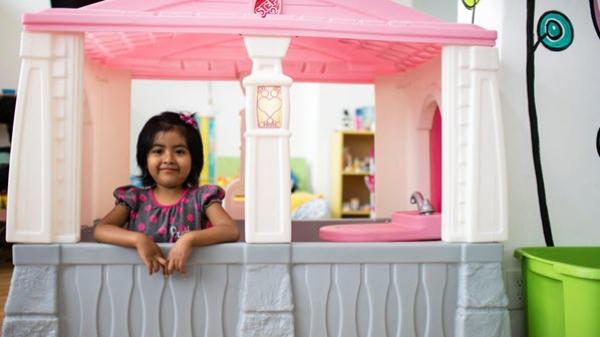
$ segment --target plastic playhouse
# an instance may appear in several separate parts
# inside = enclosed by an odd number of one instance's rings
[[[31,244],[15,245],[13,282],[6,308],[4,336],[17,336],[34,328],[44,336],[255,336],[269,330],[272,336],[495,336],[506,332],[508,317],[501,270],[502,245],[496,243],[507,239],[505,159],[497,82],[498,55],[494,46],[497,33],[472,25],[447,23],[386,0],[364,2],[335,0],[193,1],[159,0],[147,1],[109,0],[78,9],[52,9],[24,16],[21,50],[22,63],[14,128],[9,191],[7,240]],[[81,222],[101,217],[111,202],[112,188],[127,180],[129,149],[120,145],[129,137],[130,81],[135,78],[241,80],[245,88],[244,210],[246,242],[198,248],[191,257],[188,277],[147,277],[134,250],[93,243],[79,243]],[[350,243],[294,242],[290,217],[289,118],[289,87],[296,81],[375,84],[378,126],[375,139],[377,214],[390,217],[396,210],[409,209],[408,198],[414,190],[442,195],[441,242]],[[442,116],[442,182],[430,180],[429,134],[436,111]]]

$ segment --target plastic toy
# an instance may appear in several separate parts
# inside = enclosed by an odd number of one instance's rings
[[[6,337],[34,327],[52,337],[63,331],[65,336],[107,334],[112,325],[116,335],[142,331],[161,334],[161,327],[177,329],[172,335],[201,331],[189,313],[201,314],[207,336],[258,335],[260,329],[273,329],[275,336],[325,336],[331,328],[339,335],[385,335],[387,330],[405,336],[411,331],[429,331],[431,335],[480,336],[499,335],[486,329],[503,326],[506,304],[501,274],[501,244],[396,243],[359,245],[323,243],[291,244],[289,141],[289,88],[294,81],[374,83],[377,92],[376,195],[378,217],[411,207],[406,199],[415,189],[442,193],[442,240],[450,242],[485,242],[506,240],[506,189],[503,138],[496,75],[499,60],[494,45],[497,33],[471,25],[447,23],[386,0],[364,2],[334,0],[309,2],[297,0],[234,1],[112,0],[77,9],[54,9],[25,15],[21,49],[22,65],[13,137],[7,221],[7,240],[16,242],[63,243],[58,245],[18,245],[15,251],[15,280],[48,275],[40,282],[13,282],[4,328]],[[116,247],[93,244],[63,244],[80,240],[80,224],[101,215],[110,203],[110,188],[127,181],[128,149],[119,145],[129,136],[129,84],[132,78],[242,79],[246,94],[245,171],[236,191],[243,187],[246,241],[252,243],[289,243],[282,245],[233,244],[208,247],[190,258],[192,278],[164,281],[142,275],[137,257]],[[428,135],[437,108],[442,113],[443,185],[430,186],[430,169]],[[109,324],[130,311],[140,314],[116,325]],[[328,309],[334,310],[339,325],[327,326]],[[480,330],[476,324],[483,313],[490,325]],[[154,293],[171,297],[164,304]],[[44,298],[28,304],[28,298]]]

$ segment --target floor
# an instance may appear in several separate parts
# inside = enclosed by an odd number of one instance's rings
[[[10,250],[0,249],[0,327],[2,326],[2,322],[4,318],[4,307],[7,297],[13,268],[11,263]],[[0,336],[1,334],[1,328],[0,330]]]

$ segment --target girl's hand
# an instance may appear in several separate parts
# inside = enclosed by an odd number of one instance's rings
[[[191,253],[193,245],[187,234],[184,234],[174,243],[168,255],[166,268],[165,275],[170,275],[175,270],[185,275],[185,264],[188,258]]]
[[[160,271],[161,265],[165,271],[167,262],[163,256],[162,252],[156,243],[146,235],[140,233],[140,234],[136,240],[135,246],[139,255],[143,262],[148,268],[150,275],[156,272]]]

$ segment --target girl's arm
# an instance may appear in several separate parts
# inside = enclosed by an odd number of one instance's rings
[[[239,240],[239,229],[233,220],[219,203],[212,203],[206,210],[207,217],[213,226],[210,228],[202,230],[194,230],[187,233],[180,237],[169,252],[166,273],[170,275],[174,269],[184,274],[185,263],[191,252],[191,248],[195,246],[201,246],[224,242],[230,242]]]
[[[125,229],[121,227],[125,224],[129,217],[129,210],[127,207],[120,205],[116,205],[96,226],[94,232],[94,239],[99,242],[108,243],[128,247],[135,247],[138,234],[142,234]]]
[[[159,271],[161,266],[166,267],[166,262],[158,245],[143,233],[131,231],[121,227],[129,219],[129,209],[121,205],[116,205],[100,222],[95,228],[94,233],[94,239],[99,242],[108,243],[128,247],[136,248],[141,259],[148,268],[150,274]]]

